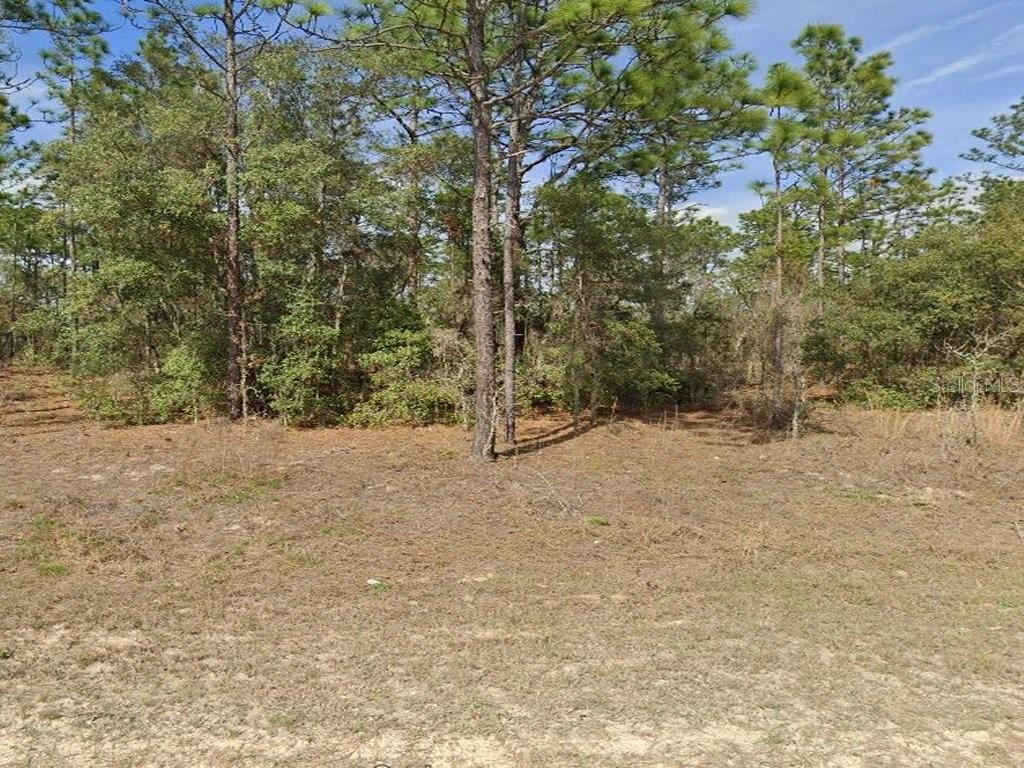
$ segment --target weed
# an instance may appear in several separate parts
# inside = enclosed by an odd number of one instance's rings
[[[268,723],[271,727],[292,730],[301,723],[301,717],[294,714],[273,714],[268,719]]]
[[[322,526],[319,530],[319,534],[332,538],[342,539],[354,536],[362,532],[357,527],[347,524],[335,524]]]
[[[255,501],[270,491],[277,490],[283,487],[284,483],[282,478],[269,474],[259,473],[249,476],[244,476],[229,472],[216,471],[196,473],[182,473],[173,477],[163,486],[153,491],[157,496],[178,496],[184,492],[194,497],[196,501],[223,504],[240,504]]]
[[[136,524],[139,529],[148,531],[156,528],[161,521],[161,514],[154,510],[150,510],[141,514],[137,519]]]
[[[75,531],[65,523],[45,515],[37,515],[29,522],[30,534],[17,543],[16,557],[33,563],[41,573],[57,576],[67,575],[71,567],[60,560],[61,555],[104,561],[116,555],[121,544],[120,540],[89,531]]]
[[[586,523],[593,526],[610,526],[610,521],[606,518],[602,516],[588,516],[585,520]]]
[[[232,567],[245,557],[248,542],[240,542],[235,544],[227,550],[218,554],[213,556],[210,560],[211,567],[218,570],[226,570]]]
[[[298,567],[312,567],[320,564],[321,560],[314,556],[301,552],[288,552],[285,556],[286,561],[291,564]]]
[[[278,477],[259,475],[251,478],[241,480],[238,485],[224,489],[220,492],[208,497],[209,501],[221,503],[239,504],[253,501],[264,495],[267,491],[280,489],[283,485],[283,481]]]
[[[52,576],[66,576],[70,571],[70,567],[62,563],[51,561],[37,562],[37,568],[41,574]]]

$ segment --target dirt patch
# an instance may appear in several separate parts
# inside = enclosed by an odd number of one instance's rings
[[[706,412],[601,425],[577,436],[557,419],[528,423],[527,449],[484,467],[466,462],[466,434],[452,428],[294,431],[266,422],[110,429],[84,419],[45,375],[19,373],[0,382],[19,394],[0,403],[0,765],[67,766],[599,766],[1013,766],[1024,752],[1024,540],[1020,537],[1022,445],[1007,438],[969,449],[942,417],[895,424],[886,414],[826,413],[819,432],[799,442],[764,442]]]

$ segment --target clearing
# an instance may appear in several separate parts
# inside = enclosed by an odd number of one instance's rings
[[[710,413],[689,413],[654,423],[624,420],[575,436],[554,420],[527,423],[530,451],[481,467],[466,461],[467,435],[455,428],[296,431],[269,423],[108,428],[85,419],[43,373],[22,369],[0,380],[0,766],[340,766],[547,768],[738,766],[1020,766],[1024,760],[1024,452],[1018,429],[995,418],[983,425],[984,447],[965,447],[962,423],[948,414],[822,413],[821,430],[803,440],[766,442]]]

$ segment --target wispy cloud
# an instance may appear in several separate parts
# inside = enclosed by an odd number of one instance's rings
[[[872,52],[889,51],[947,32],[966,26],[980,20],[997,12],[1024,5],[1020,2],[1003,2],[965,14],[947,21],[929,23],[903,33],[877,48]]]
[[[1000,79],[1009,76],[1024,73],[1024,65],[1013,65],[976,77],[975,82],[987,82]]]
[[[973,69],[983,64],[996,61],[1017,54],[1024,49],[1024,24],[1020,24],[995,38],[984,48],[943,65],[920,77],[907,82],[905,87],[912,88],[928,85],[953,75]]]

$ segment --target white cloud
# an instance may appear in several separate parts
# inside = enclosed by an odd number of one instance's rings
[[[735,228],[739,226],[739,219],[741,212],[750,208],[752,206],[740,207],[736,207],[729,205],[714,205],[698,203],[692,209],[694,216],[698,218],[704,218],[713,220],[720,224]]]
[[[1018,53],[1024,48],[1024,24],[1020,24],[995,38],[983,49],[950,62],[935,69],[923,76],[907,82],[906,86],[910,88],[928,85],[945,78],[974,68],[982,64],[1003,59]]]
[[[1024,65],[1012,65],[980,76],[974,79],[977,82],[985,82],[1000,79],[1012,75],[1024,73]]]
[[[999,11],[1021,6],[1021,2],[1003,2],[969,13],[960,16],[945,22],[926,24],[897,36],[885,44],[878,47],[872,52],[889,51],[968,25]]]

